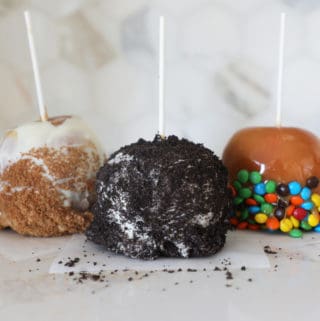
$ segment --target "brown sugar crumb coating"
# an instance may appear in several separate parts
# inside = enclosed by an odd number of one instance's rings
[[[31,149],[27,152],[21,153],[18,159],[14,161],[9,161],[0,173],[0,229],[9,227],[20,234],[34,236],[44,237],[65,235],[84,231],[89,225],[93,218],[90,208],[94,198],[95,175],[103,161],[97,146],[90,140],[83,140],[81,144],[68,145],[57,147],[43,147]]]
[[[90,166],[99,169],[99,160],[96,155],[90,163],[84,148],[66,147],[59,150],[45,148],[37,149],[23,155],[21,159],[7,168],[1,176],[1,181],[6,182],[0,194],[0,226],[9,227],[21,234],[37,236],[48,236],[69,234],[84,231],[92,219],[92,215],[88,210],[91,201],[89,195],[93,194],[95,177],[87,178]],[[73,203],[63,194],[74,193],[83,197],[77,200]]]

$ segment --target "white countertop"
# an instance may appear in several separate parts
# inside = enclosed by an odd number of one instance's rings
[[[211,268],[204,271],[167,273],[162,271],[150,273],[148,277],[141,277],[144,273],[140,271],[138,277],[133,271],[113,273],[105,272],[107,282],[86,280],[81,284],[74,280],[78,275],[48,274],[49,267],[60,250],[61,241],[58,242],[56,250],[46,254],[42,251],[40,256],[35,250],[32,257],[15,262],[2,255],[0,259],[0,321],[49,321],[53,320],[66,321],[125,321],[216,320],[220,321],[229,320],[244,321],[282,320],[318,320],[318,306],[320,290],[320,234],[310,233],[301,240],[292,239],[282,235],[275,235],[253,232],[232,232],[242,235],[263,246],[270,245],[272,249],[276,250],[277,254],[267,254],[271,268],[265,269],[256,269],[248,268],[244,271],[228,265],[233,277],[232,281],[226,279],[225,271],[215,271]],[[128,277],[133,277],[133,281],[128,281]]]

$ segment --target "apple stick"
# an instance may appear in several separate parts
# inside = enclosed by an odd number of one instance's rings
[[[159,112],[159,123],[158,134],[163,138],[165,137],[164,116],[164,27],[165,23],[164,18],[163,16],[160,16],[159,21],[159,57],[158,82],[159,80],[158,87],[158,96],[159,102],[158,100],[159,106],[158,104]]]
[[[48,117],[46,108],[44,104],[43,94],[40,76],[37,56],[35,48],[31,22],[30,15],[29,11],[25,11],[24,14],[25,21],[28,39],[30,53],[33,71],[35,84],[36,88],[36,92],[38,104],[40,115],[41,121],[47,121]]]
[[[283,81],[284,59],[284,45],[285,35],[286,17],[286,13],[282,12],[281,14],[280,23],[280,30],[279,45],[278,64],[278,68],[277,89],[276,104],[277,108],[276,121],[276,126],[280,128],[281,126],[281,113],[282,109],[283,91]]]

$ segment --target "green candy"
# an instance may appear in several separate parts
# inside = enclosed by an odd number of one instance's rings
[[[276,189],[277,184],[276,183],[275,181],[271,180],[269,181],[265,184],[266,189],[266,193],[274,193]]]
[[[238,180],[242,183],[244,183],[248,182],[249,176],[249,172],[246,170],[243,169],[239,171],[237,175]]]
[[[312,228],[307,221],[301,221],[300,225],[302,229],[306,230],[307,231],[311,230]]]
[[[237,180],[233,182],[233,187],[237,190],[235,191],[239,191],[242,187],[242,184],[238,181]]]
[[[248,188],[241,188],[238,193],[239,193],[239,195],[240,197],[245,199],[250,197],[252,195],[252,191]]]
[[[236,196],[233,200],[233,204],[235,205],[239,205],[243,202],[243,198],[237,196],[237,198]]]
[[[246,209],[242,211],[240,217],[240,219],[244,221],[248,219],[249,215],[249,213],[247,209]]]
[[[265,203],[265,200],[263,196],[256,194],[254,194],[253,197],[257,202],[261,204]]]
[[[294,238],[301,238],[303,234],[301,230],[299,229],[292,229],[289,233],[290,236]]]
[[[261,182],[262,178],[262,177],[260,173],[256,171],[252,171],[249,176],[249,179],[252,184],[257,184]]]
[[[262,212],[268,215],[272,213],[273,211],[273,206],[271,204],[267,203],[263,203],[262,205],[261,203],[261,212]]]

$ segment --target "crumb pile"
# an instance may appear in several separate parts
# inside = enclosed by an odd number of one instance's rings
[[[0,145],[0,228],[9,227],[21,234],[36,236],[55,236],[83,231],[91,223],[92,215],[88,210],[93,201],[96,172],[103,162],[103,153],[94,135],[86,125],[79,118],[66,116],[51,119],[47,122],[35,122],[23,125],[7,133]]]
[[[220,160],[208,149],[199,144],[195,144],[189,141],[170,135],[166,140],[156,136],[152,143],[141,139],[136,143],[122,148],[113,154],[97,174],[97,200],[93,207],[94,221],[86,232],[88,239],[102,245],[108,250],[134,258],[154,259],[160,256],[175,257],[194,257],[214,254],[222,248],[225,242],[225,235],[229,227],[228,218],[231,208],[231,194],[227,187],[227,171]]]

